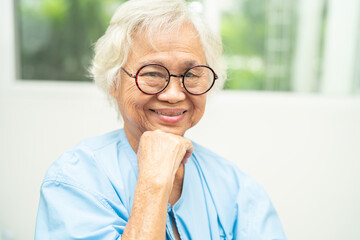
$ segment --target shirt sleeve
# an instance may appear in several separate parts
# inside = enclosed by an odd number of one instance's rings
[[[60,182],[56,180],[49,180],[42,183],[35,234],[35,240],[43,240],[47,239],[56,240],[80,239],[93,240],[97,239],[108,240],[120,239],[127,222],[127,213],[126,208],[114,210],[106,200],[99,194],[90,192],[81,186],[64,182]]]
[[[255,239],[260,240],[286,240],[286,238],[279,217],[269,197],[264,189],[257,183],[254,180],[250,179],[243,184],[237,197],[236,208],[236,217],[233,232],[234,239],[242,239],[251,240]]]

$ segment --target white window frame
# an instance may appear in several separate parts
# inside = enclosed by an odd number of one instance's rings
[[[358,45],[360,29],[360,1],[356,0],[349,0],[345,3],[340,0],[320,0],[316,1],[310,0],[301,0],[299,3],[300,16],[299,20],[297,46],[294,62],[294,84],[297,91],[302,92],[312,91],[314,82],[320,82],[319,93],[336,94],[351,94],[355,92],[358,87],[356,85],[356,73],[359,68],[356,63],[359,56]],[[323,61],[321,66],[323,75],[318,80],[314,71],[316,67],[317,54],[317,47],[319,43],[320,35],[321,10],[326,1],[328,5],[327,22],[324,43]]]

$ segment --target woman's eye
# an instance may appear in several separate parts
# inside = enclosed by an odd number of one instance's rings
[[[185,77],[192,78],[198,77],[196,74],[189,72],[187,73],[186,73]]]
[[[141,74],[141,76],[148,77],[163,77],[163,74],[159,72],[149,72]]]

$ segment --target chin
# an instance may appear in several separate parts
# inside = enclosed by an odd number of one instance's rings
[[[178,128],[170,126],[158,126],[160,127],[155,127],[154,131],[155,130],[158,129],[164,132],[169,133],[176,135],[184,136],[185,132],[189,129]]]

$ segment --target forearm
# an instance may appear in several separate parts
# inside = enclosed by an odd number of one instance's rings
[[[121,239],[130,240],[138,239],[145,240],[158,240],[165,239],[166,228],[167,208],[168,203],[173,187],[175,176],[182,161],[190,156],[193,150],[192,142],[180,136],[163,132],[159,130],[144,132],[141,137],[139,145],[137,149],[138,167],[138,179],[135,190],[133,204],[130,215]]]
[[[157,184],[157,186],[153,184],[149,184],[149,182],[140,178],[140,175],[135,190],[133,205],[129,219],[123,233],[122,238],[124,240],[145,239],[143,240],[152,239],[165,239],[167,211],[167,206],[171,187],[167,184]]]

